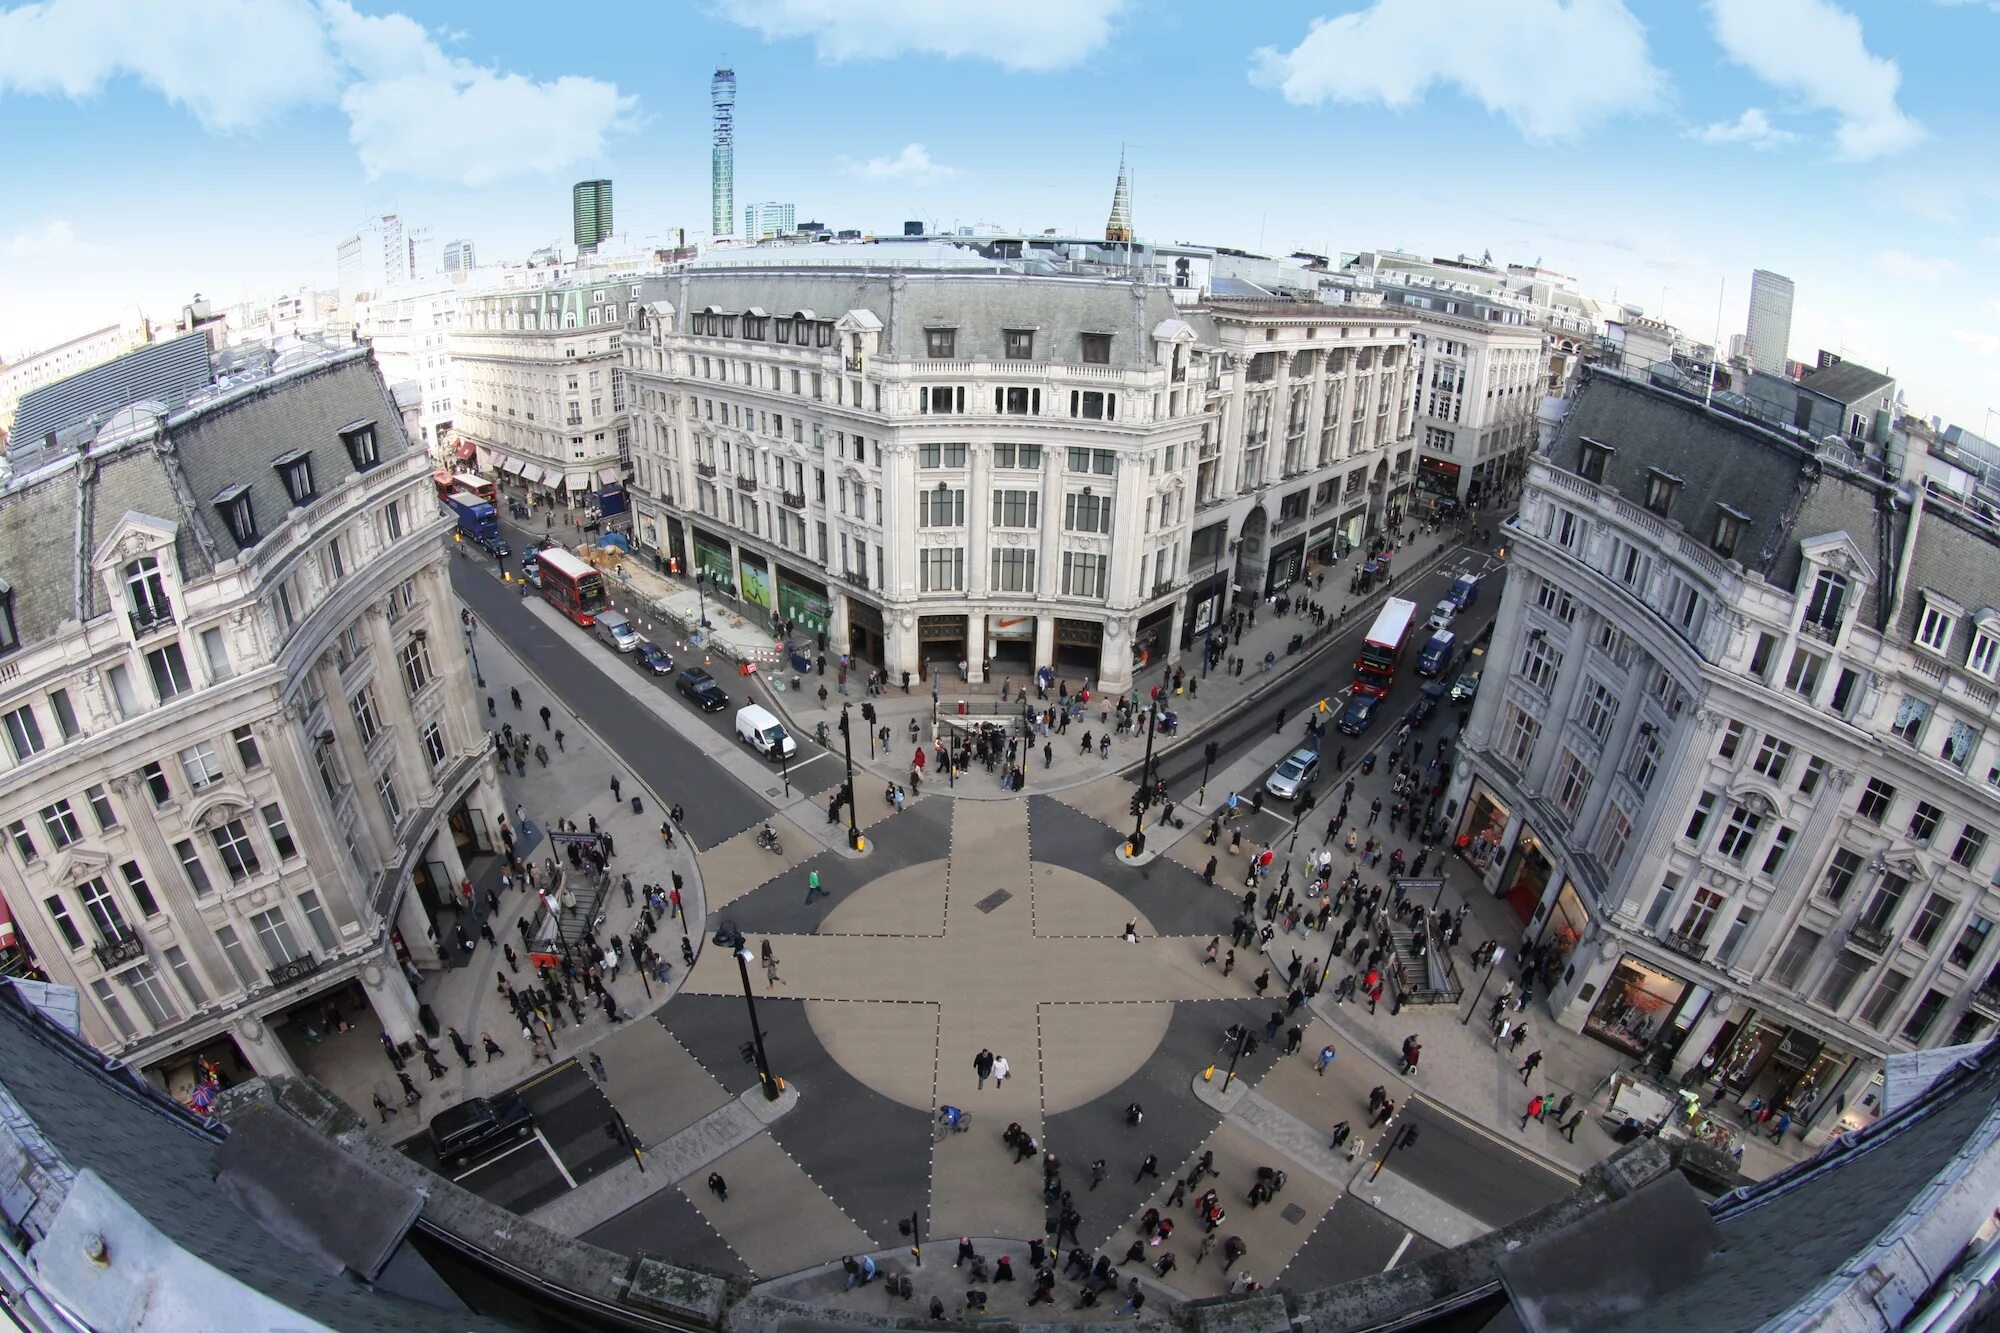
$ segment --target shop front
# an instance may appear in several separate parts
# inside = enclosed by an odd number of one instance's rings
[[[967,653],[967,617],[962,615],[920,615],[917,624],[919,647],[918,663],[920,678],[940,681],[961,679],[960,663],[965,661]]]
[[[1100,675],[1103,641],[1103,626],[1100,622],[1057,618],[1055,622],[1054,644],[1055,668],[1059,671],[1082,676],[1094,680]]]
[[[1503,897],[1524,925],[1532,920],[1547,888],[1553,869],[1553,864],[1544,845],[1531,826],[1523,823],[1501,877],[1497,896]]]
[[[1299,577],[1303,562],[1306,539],[1304,533],[1274,545],[1267,567],[1264,595],[1269,596],[1277,593],[1291,584]]]
[[[681,519],[669,516],[661,518],[660,537],[655,561],[670,573],[677,575],[689,572],[689,561],[686,530]]]
[[[1465,814],[1455,841],[1457,852],[1485,878],[1500,857],[1511,811],[1483,780],[1475,779],[1467,802]]]
[[[847,652],[860,662],[880,664],[885,661],[886,643],[884,621],[881,609],[850,594],[844,594],[848,626]]]
[[[1692,988],[1689,982],[1629,953],[1621,957],[1584,1022],[1584,1032],[1609,1045],[1634,1056],[1645,1056],[1667,1025],[1672,1023]]]
[[[1748,1017],[1718,1035],[1714,1046],[1722,1051],[1717,1061],[1725,1088],[1741,1105],[1768,1108],[1773,1116],[1788,1113],[1801,1133],[1830,1116],[1849,1122],[1850,1129],[1867,1123],[1880,1111],[1879,1097],[1870,1093],[1865,1080],[1855,1078],[1865,1063],[1778,1015],[1753,1011]]]
[[[727,539],[709,534],[698,528],[693,528],[694,559],[697,575],[706,586],[708,595],[734,599],[737,589],[735,563],[731,553],[731,546]]]
[[[1362,546],[1366,533],[1367,508],[1364,502],[1337,520],[1335,550],[1336,557],[1342,556]]]
[[[1323,566],[1331,563],[1339,554],[1335,520],[1330,518],[1315,526],[1309,533],[1306,542],[1307,560],[1314,565]]]
[[[1170,603],[1141,618],[1133,638],[1132,654],[1134,675],[1166,660],[1176,606]]]
[[[1037,629],[1037,617],[1024,615],[991,614],[985,617],[985,638],[988,656],[987,679],[992,679],[996,672],[1002,677],[1027,678],[1034,670],[1034,648]]]
[[[779,563],[776,567],[777,614],[798,633],[812,635],[823,648],[826,644],[831,612],[828,590],[824,584],[799,575]]]
[[[1458,498],[1462,467],[1456,463],[1426,455],[1420,459],[1416,477],[1416,488],[1419,493],[1432,498],[1445,497]]]
[[[1543,993],[1550,993],[1589,929],[1589,913],[1572,880],[1566,877],[1557,893],[1537,909],[1538,914],[1546,910],[1535,944],[1549,949],[1539,975]]]
[[[1186,608],[1180,645],[1183,650],[1191,649],[1222,616],[1226,605],[1231,570],[1223,569],[1197,581],[1186,595]]]

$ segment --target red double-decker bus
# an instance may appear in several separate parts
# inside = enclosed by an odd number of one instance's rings
[[[456,492],[465,491],[490,504],[497,504],[497,485],[493,480],[474,473],[456,473],[443,469],[434,472],[433,478],[438,500],[442,503]]]
[[[1380,698],[1386,697],[1393,684],[1398,664],[1419,609],[1414,602],[1393,597],[1386,602],[1368,633],[1355,663],[1354,693]]]
[[[580,627],[594,626],[596,614],[606,608],[608,601],[601,573],[570,552],[551,546],[540,551],[537,556],[542,596]]]

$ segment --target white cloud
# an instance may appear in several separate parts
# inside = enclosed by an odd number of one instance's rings
[[[2000,254],[2000,236],[1991,236],[1982,239],[1981,244],[1982,248],[1991,253]]]
[[[1962,344],[1972,348],[1985,358],[2000,359],[2000,334],[1955,328],[1945,330],[1950,338]]]
[[[1293,104],[1378,102],[1397,109],[1417,105],[1433,85],[1449,85],[1512,121],[1530,139],[1569,139],[1605,116],[1655,109],[1667,88],[1666,76],[1650,61],[1644,29],[1620,0],[1520,0],[1503,6],[1488,0],[1376,0],[1367,9],[1313,22],[1305,37],[1290,52],[1260,47],[1253,55],[1252,82],[1276,89]],[[1533,70],[1561,71],[1555,77],[1534,77]]]
[[[399,174],[480,186],[513,174],[558,171],[601,153],[606,137],[631,125],[637,102],[606,81],[574,76],[539,81],[449,55],[422,25],[402,14],[361,15],[344,0],[48,0],[0,12],[0,93],[90,97],[116,78],[130,78],[187,108],[207,130],[224,133],[253,130],[301,107],[337,104],[348,116],[350,139],[370,175]]]
[[[50,218],[35,228],[15,234],[7,241],[6,250],[9,258],[42,262],[57,262],[97,257],[109,253],[108,248],[86,240],[78,235],[66,219]]]
[[[842,169],[846,174],[870,180],[902,180],[920,184],[926,184],[962,175],[959,169],[934,162],[922,144],[907,144],[895,158],[880,156],[861,162],[843,161]]]
[[[1734,121],[1716,122],[1689,131],[1688,136],[1698,142],[1711,145],[1741,145],[1760,150],[1768,150],[1796,140],[1798,136],[1773,125],[1764,111],[1751,106]]]
[[[342,0],[327,0],[325,11],[333,45],[358,78],[340,96],[350,122],[349,136],[370,176],[405,175],[480,187],[521,172],[556,172],[602,153],[607,136],[630,126],[638,101],[603,80],[574,76],[538,81],[445,54],[432,34],[405,15],[363,16]]]
[[[1858,19],[1826,0],[1708,0],[1716,38],[1729,58],[1775,88],[1791,93],[1808,107],[1833,112],[1840,120],[1834,135],[1841,158],[1859,161],[1887,156],[1909,148],[1927,136],[1923,127],[1896,104],[1901,72],[1895,62],[1868,52]]]
[[[317,11],[305,0],[47,0],[0,11],[0,93],[58,95],[79,99],[99,93],[115,78],[128,77],[186,108],[210,131],[235,132],[251,129],[296,106],[330,101],[340,83]]]
[[[988,60],[1013,71],[1046,72],[1073,67],[1100,48],[1109,37],[1113,20],[1126,7],[1126,0],[1017,0],[1002,6],[979,0],[717,0],[716,11],[727,20],[755,30],[768,39],[812,38],[818,59],[829,63],[892,58],[908,53]]]
[[[1947,258],[1921,257],[1902,250],[1890,249],[1878,252],[1874,259],[1878,268],[1892,278],[1919,283],[1934,283],[1956,276],[1963,270],[1957,262]]]

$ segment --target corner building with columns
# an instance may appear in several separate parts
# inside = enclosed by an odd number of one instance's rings
[[[448,547],[424,452],[413,443],[416,385],[392,395],[365,350],[291,353],[268,378],[206,394],[180,410],[125,409],[77,448],[15,478],[0,495],[0,819],[0,888],[28,954],[50,981],[76,989],[83,1038],[185,1098],[204,1056],[236,1075],[294,1073],[306,1026],[371,1005],[388,1033],[407,1040],[419,1019],[410,977],[439,962],[433,914],[450,907],[468,855],[490,852],[500,798],[466,666],[466,643],[444,567]]]
[[[623,336],[624,398],[633,416],[634,532],[641,551],[747,612],[826,634],[829,651],[916,681],[937,672],[1020,682],[1045,666],[1111,694],[1130,689],[1138,672],[1176,660],[1233,604],[1274,593],[1390,524],[1411,481],[1409,317],[1379,305],[1217,300],[1099,262],[1008,261],[937,241],[911,244],[766,248],[721,252],[670,272],[661,298],[643,302]]]
[[[1893,1053],[1986,1040],[2000,1015],[2000,845],[2000,529],[1926,482],[1926,430],[1905,420],[1890,443],[1804,433],[1735,414],[1647,376],[1588,367],[1546,454],[1531,461],[1522,509],[1509,529],[1510,571],[1478,697],[1447,795],[1455,847],[1522,919],[1521,945],[1548,951],[1534,989],[1559,1021],[1672,1074],[1720,1080],[1725,1108],[1757,1100],[1792,1114],[1790,1132],[1812,1147],[1880,1112],[1883,1060]]]

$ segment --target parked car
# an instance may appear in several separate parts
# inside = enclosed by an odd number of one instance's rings
[[[1451,687],[1450,696],[1452,703],[1470,703],[1476,698],[1481,678],[1481,672],[1473,671],[1461,675]]]
[[[634,650],[633,659],[634,665],[655,675],[664,675],[673,671],[674,663],[670,656],[661,648],[649,641],[641,640]]]
[[[430,1121],[429,1138],[444,1170],[451,1171],[502,1146],[527,1138],[535,1132],[534,1115],[518,1092],[510,1092],[491,1098],[476,1096],[440,1112]]]
[[[707,671],[700,668],[691,668],[680,673],[676,682],[676,689],[704,711],[720,711],[729,705],[729,697]]]
[[[1319,756],[1316,750],[1302,747],[1290,755],[1277,767],[1267,780],[1265,790],[1272,796],[1287,800],[1295,799],[1302,789],[1317,780],[1319,765]]]
[[[1356,694],[1351,697],[1339,716],[1336,724],[1339,730],[1348,735],[1359,736],[1367,731],[1382,700],[1368,695]]]

